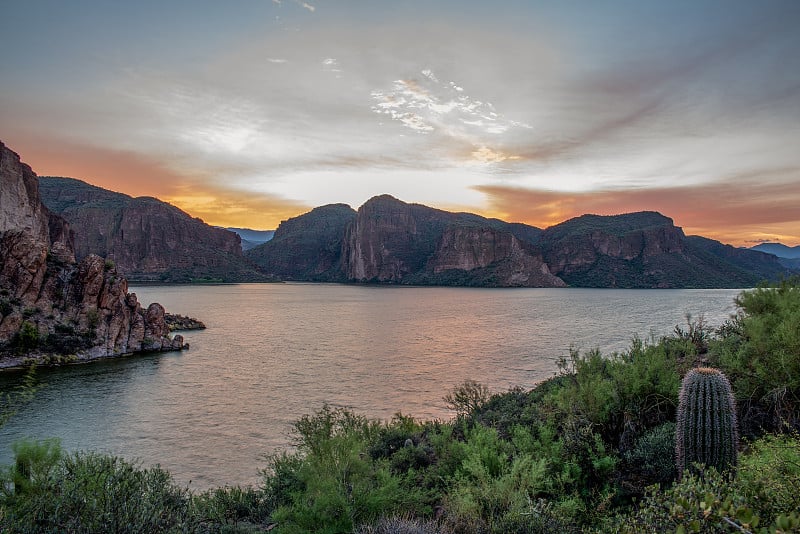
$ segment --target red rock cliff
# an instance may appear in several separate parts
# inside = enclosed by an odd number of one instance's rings
[[[29,166],[21,162],[19,156],[0,142],[0,273],[0,366],[19,364],[23,356],[41,355],[46,352],[73,352],[76,357],[86,359],[124,354],[146,350],[170,350],[184,347],[181,336],[169,339],[162,306],[155,304],[144,311],[134,295],[127,292],[127,281],[117,273],[112,264],[92,254],[76,265],[69,226],[64,220],[48,211],[41,203],[36,175]]]

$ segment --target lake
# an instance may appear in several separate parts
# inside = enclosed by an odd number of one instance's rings
[[[668,334],[690,314],[717,326],[736,311],[732,300],[739,290],[488,289],[396,287],[292,283],[220,285],[131,287],[142,303],[161,302],[169,311],[202,319],[208,329],[183,333],[192,347],[187,351],[133,357],[37,371],[46,387],[0,431],[0,464],[12,461],[11,443],[24,436],[60,438],[65,449],[104,451],[168,468],[179,482],[195,490],[226,485],[259,483],[258,470],[265,466],[264,455],[289,446],[291,423],[325,404],[350,407],[368,417],[388,419],[397,412],[423,419],[451,418],[442,396],[467,379],[474,379],[499,392],[514,386],[528,388],[554,374],[558,357],[567,356],[571,345],[584,350],[598,347],[605,353],[627,349],[634,335],[646,339]],[[0,374],[0,386],[9,387],[20,375]]]

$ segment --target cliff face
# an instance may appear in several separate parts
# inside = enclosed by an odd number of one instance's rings
[[[685,236],[682,230],[674,225],[671,219],[655,212],[641,212],[614,216],[585,215],[549,228],[540,236],[538,243],[551,270],[571,285],[589,287],[656,288],[685,287],[745,287],[779,275],[784,269],[776,262],[770,262],[768,258],[750,258],[747,251],[738,252],[734,249],[712,240]]]
[[[311,212],[283,221],[276,230],[271,240],[246,251],[246,257],[255,263],[266,273],[288,280],[332,281],[343,281],[341,265],[342,249],[342,239],[348,225],[356,217],[356,211],[344,204],[332,204],[315,208]]]
[[[0,141],[0,204],[2,211],[0,226],[0,366],[19,364],[23,356],[40,353],[72,353],[81,359],[109,356],[147,350],[168,350],[182,348],[183,340],[179,336],[169,339],[162,306],[155,304],[143,311],[133,294],[127,294],[127,281],[119,275],[110,263],[97,256],[89,255],[76,265],[69,226],[64,220],[48,211],[41,203],[36,174]]]
[[[347,280],[397,283],[545,287],[564,286],[564,282],[552,275],[539,254],[531,245],[517,238],[514,234],[519,229],[505,223],[469,214],[450,213],[415,204],[407,204],[388,196],[372,198],[359,209],[357,217],[349,226],[343,243],[344,275]]]
[[[494,282],[489,285],[509,287],[562,287],[566,285],[562,280],[552,274],[538,251],[528,243],[522,241],[510,233],[491,228],[481,227],[449,227],[443,233],[436,250],[426,266],[436,275],[459,272],[471,272],[474,276],[480,273]]]
[[[212,279],[226,281],[263,280],[263,275],[243,257],[240,238],[236,233],[210,226],[171,205],[150,197],[133,198],[126,195],[109,191],[70,178],[40,178],[40,187],[44,204],[67,220],[75,233],[75,251],[79,259],[95,253],[113,261],[120,272],[131,279],[181,282],[196,279]]]
[[[369,200],[356,212],[344,205],[326,206],[282,223],[272,241],[247,253],[267,272],[288,279],[428,285],[446,285],[500,287],[560,287],[567,284],[580,287],[663,288],[676,287],[749,287],[762,280],[777,278],[787,270],[773,256],[733,248],[714,241],[685,235],[669,218],[653,211],[611,216],[584,215],[544,230],[517,223],[513,224],[468,213],[451,213],[416,204],[406,204],[386,194]]]
[[[447,214],[424,206],[404,203],[384,194],[370,200],[359,208],[357,216],[347,229],[343,243],[344,273],[347,280],[385,282],[401,282],[403,278],[422,269],[436,248],[436,239],[443,229]]]

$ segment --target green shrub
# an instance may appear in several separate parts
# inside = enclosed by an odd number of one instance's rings
[[[270,514],[271,510],[263,492],[250,487],[233,487],[216,488],[191,497],[191,510],[195,521],[201,525],[204,532],[262,532],[264,526],[270,523]]]
[[[25,439],[16,442],[11,446],[15,457],[13,465],[5,475],[6,480],[11,482],[12,495],[18,498],[22,495],[29,496],[47,483],[52,473],[61,458],[62,454],[59,439],[49,439],[41,441]],[[9,487],[3,487],[7,491]]]
[[[637,428],[648,428],[672,419],[677,405],[677,392],[680,385],[681,370],[686,364],[684,350],[693,353],[693,345],[683,341],[676,346],[665,339],[654,345],[649,345],[638,339],[634,339],[628,351],[604,356],[596,349],[583,354],[575,350],[570,350],[570,357],[560,362],[561,371],[567,379],[562,387],[554,391],[550,397],[555,409],[562,417],[572,414],[581,416],[594,426],[605,441],[616,447],[624,447],[623,440],[635,438]]]
[[[674,422],[668,422],[652,429],[642,435],[637,441],[632,450],[626,452],[623,456],[627,470],[639,473],[644,477],[648,485],[655,483],[664,483],[673,481],[677,475],[675,460],[675,430],[676,426]]]
[[[279,504],[272,517],[281,527],[281,532],[351,532],[356,525],[371,523],[380,517],[420,508],[422,499],[420,492],[408,487],[403,487],[401,478],[393,475],[386,460],[373,460],[367,452],[370,445],[378,439],[381,425],[346,410],[326,406],[316,414],[302,417],[295,425],[295,441],[298,451],[295,455],[286,454],[273,458],[273,464],[265,482],[270,500]]]
[[[23,484],[24,491],[4,495],[1,503],[4,513],[2,528],[15,532],[77,532],[88,533],[125,532],[165,532],[177,530],[190,530],[193,525],[189,511],[188,492],[174,485],[168,472],[157,467],[142,469],[120,458],[92,453],[82,453],[66,456],[57,455],[49,442],[28,444],[16,452],[17,456],[11,478],[20,475],[19,463],[34,449],[41,462],[31,464],[32,472],[23,474],[29,481]]]
[[[754,290],[742,292],[735,300],[740,309],[739,313],[720,329],[718,339],[710,344],[710,361],[728,375],[742,407],[744,434],[751,437],[760,433],[762,428],[772,430],[786,426],[800,428],[800,278],[796,277],[785,281],[774,287],[762,286]]]
[[[679,482],[665,492],[654,486],[650,489],[646,498],[634,512],[616,521],[620,532],[634,534],[646,532],[718,532],[741,531],[739,527],[748,529],[757,527],[760,521],[748,506],[743,496],[737,494],[727,478],[722,476],[713,468],[707,468],[701,477],[694,473],[687,471]]]
[[[488,387],[473,380],[467,380],[455,388],[443,398],[448,408],[456,412],[457,416],[465,416],[480,409],[489,399],[491,395],[489,391]]]
[[[38,348],[41,340],[39,331],[36,325],[28,321],[24,321],[21,326],[17,336],[16,346],[18,351],[23,354],[34,350]]]
[[[770,524],[782,515],[800,511],[800,438],[796,436],[766,436],[751,444],[747,453],[741,457],[735,483],[739,491],[759,515],[763,524]]]

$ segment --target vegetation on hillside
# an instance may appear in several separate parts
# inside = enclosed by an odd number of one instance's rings
[[[0,487],[0,528],[15,532],[281,532],[359,533],[708,532],[800,532],[800,279],[743,293],[736,299],[741,311],[714,332],[698,321],[676,328],[673,335],[647,342],[637,339],[623,353],[573,352],[560,363],[560,373],[529,391],[519,389],[493,394],[477,382],[465,382],[445,398],[456,414],[452,421],[419,421],[399,413],[389,422],[374,421],[345,409],[326,406],[294,423],[294,449],[269,456],[259,488],[226,487],[194,495],[179,487],[158,467],[146,469],[117,458],[91,453],[64,454],[54,442],[24,442],[15,446],[16,462],[4,470]],[[676,421],[682,377],[699,366],[704,374],[725,373],[734,395],[740,439],[737,466],[721,471],[697,463],[682,474],[675,469]],[[696,427],[699,419],[682,416]]]

